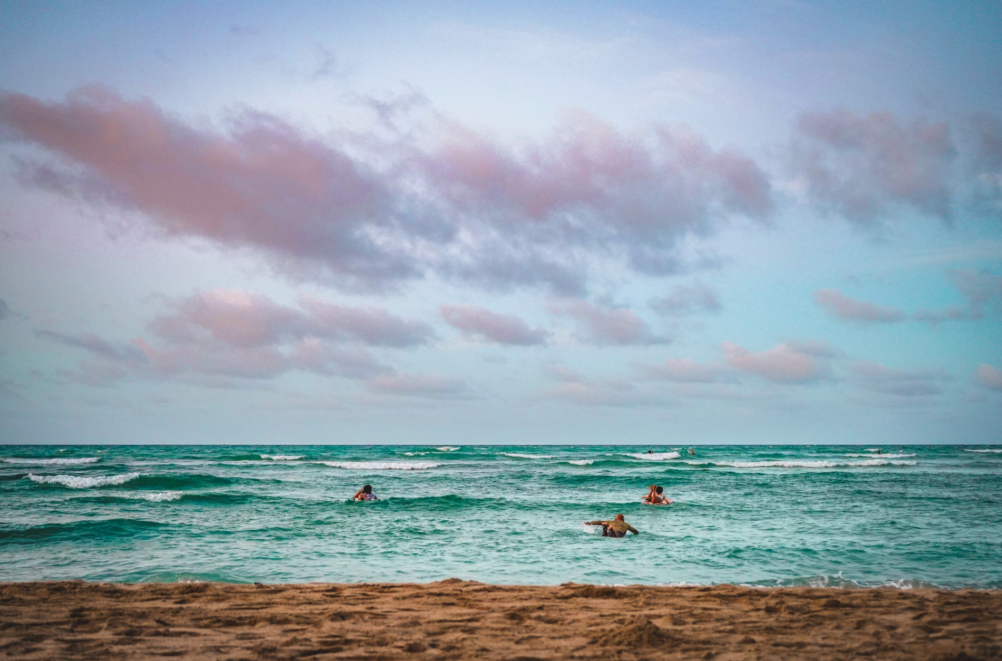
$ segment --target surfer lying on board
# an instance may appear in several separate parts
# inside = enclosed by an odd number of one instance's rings
[[[623,514],[617,514],[614,521],[594,521],[586,522],[585,525],[601,525],[603,530],[602,536],[607,537],[624,537],[627,531],[631,531],[636,535],[640,535],[639,531],[626,522]]]
[[[648,494],[643,497],[642,502],[646,504],[659,505],[665,505],[670,504],[673,502],[663,494],[663,487],[655,485],[650,485]]]
[[[352,498],[353,500],[360,501],[370,501],[379,500],[372,492],[372,488],[370,484],[365,484]]]

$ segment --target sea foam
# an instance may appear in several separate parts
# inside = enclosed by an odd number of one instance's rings
[[[440,447],[436,447],[435,449],[439,451],[446,452],[448,452],[457,451],[461,449],[460,447],[452,446],[444,446]]]
[[[965,452],[978,453],[1002,453],[1002,449],[973,449],[969,450],[964,450]]]
[[[47,465],[82,465],[96,463],[101,459],[97,457],[87,457],[83,458],[50,458],[46,459],[38,458],[8,458],[2,459],[6,463],[20,465],[42,466]]]
[[[328,461],[320,461],[319,463],[330,467],[351,470],[425,470],[440,467],[441,463],[413,461],[415,462],[404,462],[354,461],[340,462]]]
[[[58,484],[71,488],[88,488],[112,485],[121,485],[142,475],[137,472],[123,474],[108,476],[88,476],[66,475],[40,476],[29,473],[26,477],[34,482],[44,484]]]
[[[272,455],[262,454],[261,457],[263,459],[275,461],[293,461],[302,459],[305,455]]]
[[[143,500],[150,502],[167,502],[179,500],[184,494],[179,491],[164,491],[156,492],[139,491],[120,495],[125,498]]]
[[[589,459],[585,459],[583,460],[571,460],[567,462],[573,465],[584,466],[593,464],[595,460]]]
[[[498,454],[512,458],[533,459],[552,459],[554,455],[540,455],[517,453],[507,453],[503,452]]]

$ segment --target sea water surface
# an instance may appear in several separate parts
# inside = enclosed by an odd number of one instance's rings
[[[692,455],[687,447],[644,447],[459,446],[253,446],[0,446],[0,580],[311,582],[422,582],[454,577],[503,584],[558,584],[569,581],[609,584],[706,584],[875,586],[879,585],[1002,588],[1002,448],[965,446],[865,447],[853,446],[695,447]],[[582,521],[613,518],[619,512],[643,534],[612,540],[585,533]],[[661,484],[675,503],[667,508],[640,504],[649,484]],[[350,502],[349,497],[366,482],[373,486],[379,502]]]

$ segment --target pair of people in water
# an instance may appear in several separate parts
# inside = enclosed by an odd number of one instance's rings
[[[664,495],[663,487],[656,485],[650,485],[648,494],[646,494],[642,500],[643,504],[662,505],[667,505],[673,502]]]
[[[352,498],[352,500],[359,501],[373,501],[378,500],[378,497],[372,493],[372,486],[366,483]]]

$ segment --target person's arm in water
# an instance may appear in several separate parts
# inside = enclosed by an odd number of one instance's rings
[[[590,522],[585,522],[585,525],[599,525],[606,526],[610,525],[611,521],[588,521]]]
[[[636,535],[640,535],[640,531],[639,531],[630,525],[626,524],[627,529],[632,532]]]

